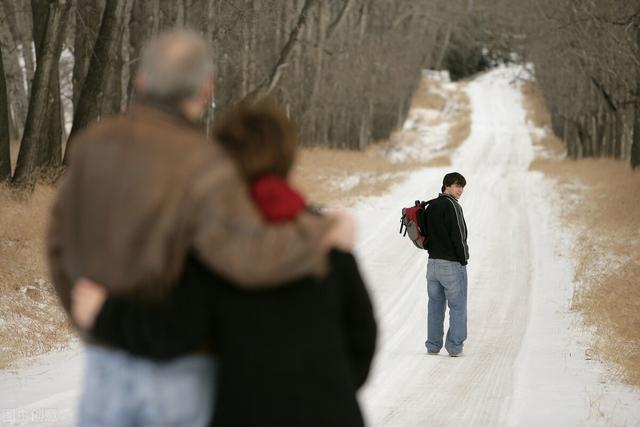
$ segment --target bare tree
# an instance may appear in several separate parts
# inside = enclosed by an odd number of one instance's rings
[[[10,120],[10,132],[13,139],[18,139],[21,135],[26,119],[28,99],[28,92],[25,86],[25,78],[29,81],[28,76],[25,75],[20,65],[21,55],[23,51],[19,42],[15,37],[14,33],[16,25],[17,6],[13,0],[5,0],[0,5],[0,13],[3,13],[6,19],[0,19],[0,44],[2,47],[4,58],[5,72]]]
[[[74,110],[76,109],[81,90],[83,86],[86,77],[98,34],[105,6],[105,0],[78,0],[75,15],[76,23],[75,32],[74,55],[73,86],[73,100]]]
[[[0,182],[5,182],[10,180],[11,176],[10,142],[9,125],[9,118],[8,103],[4,70],[1,52],[1,46],[0,48]]]
[[[44,138],[39,143],[39,150],[42,152],[41,157],[46,160],[48,167],[56,167],[60,166],[62,158],[62,144],[63,128],[61,111],[60,88],[60,81],[58,61],[56,58],[56,65],[52,68],[49,83],[46,115],[39,118],[43,123],[41,138]],[[46,34],[50,9],[49,4],[35,0],[32,3],[33,25],[33,36],[36,53],[36,57],[42,57],[46,54],[45,50],[44,39]],[[65,28],[63,27],[61,36],[64,41],[64,34]],[[60,54],[56,57],[59,58]]]
[[[272,0],[245,0],[234,2],[219,0],[152,0],[146,1],[120,0],[76,0],[72,38],[74,47],[73,96],[73,124],[64,159],[70,154],[72,136],[94,119],[122,110],[127,104],[141,47],[148,38],[169,27],[184,26],[200,31],[209,41],[215,54],[215,108],[210,108],[206,117],[206,128],[211,129],[214,120],[231,104],[248,95],[260,97],[270,94],[278,98],[299,126],[303,144],[359,149],[386,137],[406,119],[411,97],[419,82],[421,68],[431,65],[444,54],[438,44],[453,37],[458,29],[451,18],[455,11],[468,11],[468,0],[294,0],[287,2]],[[47,159],[57,158],[55,153],[47,152],[58,134],[50,115],[53,109],[39,111],[36,99],[42,96],[41,80],[48,81],[47,99],[58,99],[56,69],[52,68],[46,78],[36,70],[29,112],[47,120],[50,139],[32,140],[33,130],[28,134],[21,162],[40,164],[25,154],[32,151]],[[40,42],[44,21],[39,18],[45,2],[33,0],[33,20],[39,69],[45,66],[40,57],[59,56],[59,51],[50,51],[51,46]],[[3,32],[0,25],[0,40],[14,37],[8,26]],[[11,3],[14,11],[27,0],[3,0]],[[7,78],[9,88],[15,86],[16,79]],[[15,98],[26,102],[26,94],[16,94]],[[19,51],[13,64],[19,69]],[[48,4],[62,4],[67,2],[48,0]],[[28,174],[27,169],[21,165],[20,174]],[[40,131],[44,132],[45,124],[39,123]],[[9,99],[14,95],[10,88]]]
[[[554,132],[566,142],[569,157],[604,156],[628,160],[633,168],[640,162],[638,111],[640,100],[638,81],[640,74],[640,48],[638,31],[640,19],[640,5],[637,1],[611,3],[604,0],[593,0],[582,2],[571,0],[540,0],[536,2],[515,2],[510,5],[514,16],[520,16],[525,36],[524,56],[535,65],[536,79],[543,92],[551,112]]]
[[[636,65],[636,80],[635,101],[633,105],[634,111],[633,134],[633,138],[630,159],[630,163],[632,168],[640,167],[640,65]],[[636,58],[640,64],[640,16],[635,16],[635,22],[636,32],[635,36],[636,42]]]
[[[108,83],[115,79],[119,80],[121,69],[116,69],[117,64],[122,65],[121,56],[122,52],[121,47],[122,37],[126,20],[125,13],[129,9],[128,4],[131,0],[107,0],[99,32],[90,62],[87,74],[79,96],[78,103],[74,115],[72,129],[64,156],[65,163],[68,161],[73,135],[103,114],[113,113],[112,108],[119,108],[120,102],[120,91],[113,91],[107,97],[117,97],[117,102],[108,102],[103,106],[105,93]]]
[[[283,68],[287,66],[294,48],[299,40],[299,33],[304,26],[313,6],[317,3],[317,0],[306,0],[301,10],[287,41],[280,52],[278,58],[268,74],[249,94],[249,96],[259,98],[270,94],[278,83],[282,75]]]
[[[53,81],[57,75],[56,71],[69,12],[70,2],[65,0],[50,0],[48,4],[49,8],[47,15],[46,27],[44,31],[39,54],[30,97],[29,108],[13,180],[14,183],[21,184],[27,183],[42,170],[56,165],[57,161],[50,157],[52,150],[44,141],[48,141],[46,132],[50,130],[49,121],[42,118],[50,117],[52,105],[55,101],[50,91]]]

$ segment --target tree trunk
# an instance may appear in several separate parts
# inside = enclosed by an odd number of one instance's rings
[[[74,117],[72,130],[68,140],[64,158],[65,165],[68,161],[70,152],[72,148],[73,137],[78,131],[83,129],[92,121],[100,118],[101,113],[112,113],[103,109],[103,100],[107,81],[113,78],[115,71],[114,67],[121,54],[121,43],[125,19],[125,13],[129,0],[107,0],[99,32],[93,52],[85,81],[82,87]]]
[[[133,1],[128,3],[128,7],[125,11],[125,20],[122,38],[121,52],[122,58],[120,65],[121,72],[120,73],[120,104],[118,107],[119,111],[125,111],[130,101],[132,87],[130,83],[132,79],[130,63],[132,62],[131,53],[131,22],[133,15]]]
[[[630,163],[631,167],[634,169],[640,166],[640,67],[636,66],[636,88],[634,108],[634,115],[633,136],[631,148]],[[640,18],[636,22],[636,57],[640,59]]]
[[[91,58],[98,34],[105,6],[105,0],[78,0],[76,11],[76,25],[74,55],[73,86],[73,103],[75,112],[83,85],[87,74]]]
[[[46,127],[43,131],[43,138],[40,142],[43,152],[43,157],[47,159],[47,165],[51,167],[58,167],[61,165],[62,147],[62,130],[59,69],[58,65],[60,53],[56,56],[55,65],[51,70],[52,75],[49,81],[48,96],[48,102],[49,106],[46,112],[46,116],[40,117]],[[44,38],[46,34],[48,17],[50,9],[48,4],[37,0],[34,0],[32,5],[33,25],[33,36],[37,58],[41,58],[44,53]],[[61,30],[64,42],[65,28]]]
[[[0,46],[0,182],[6,182],[10,180],[11,176],[10,140],[9,127],[9,118],[8,103],[4,70],[1,51],[2,51]]]
[[[182,18],[181,17],[180,9],[181,7],[181,0],[175,0],[171,1],[161,0],[160,3],[160,17],[159,21],[160,29],[162,30],[170,28],[177,26],[181,26],[183,24],[178,20]]]
[[[16,18],[18,25],[18,37],[20,41],[22,49],[22,55],[25,62],[27,81],[27,93],[30,93],[32,81],[34,76],[35,67],[33,53],[33,29],[31,20],[32,12],[30,6],[30,2],[26,0],[20,0],[18,2],[20,9]]]
[[[640,99],[636,97],[636,101],[634,104],[634,115],[633,136],[631,148],[630,163],[631,167],[634,169],[640,166]],[[639,77],[637,81],[637,92],[636,96],[640,98],[640,71],[639,73]]]
[[[211,44],[214,54],[217,54],[218,50],[218,37],[214,38],[213,34],[217,16],[215,5],[215,0],[207,0],[204,12],[203,13],[205,17],[205,40]],[[214,91],[212,102],[208,107],[204,119],[204,127],[207,137],[211,137],[213,131],[216,108],[216,91]],[[220,70],[222,69],[220,62],[223,58],[218,58],[214,63],[214,85],[218,84],[219,79],[221,79],[221,74]]]
[[[50,130],[50,121],[42,118],[50,117],[55,97],[49,92],[55,79],[65,30],[71,3],[65,0],[49,1],[48,16],[34,77],[25,128],[20,147],[13,183],[21,185],[30,182],[38,172],[52,166],[51,148],[41,142],[49,140],[47,134]],[[54,117],[59,124],[59,114]]]
[[[130,77],[127,88],[128,97],[133,96],[133,79],[137,71],[139,65],[140,55],[143,45],[147,42],[150,37],[157,34],[159,26],[159,21],[160,9],[159,0],[147,0],[143,1],[134,1],[129,24],[130,53],[129,66],[129,73]]]
[[[249,96],[259,98],[269,95],[278,83],[281,77],[283,69],[289,60],[290,56],[298,42],[298,36],[305,24],[311,9],[318,0],[305,0],[305,2],[294,27],[290,34],[287,42],[280,52],[279,57],[266,78],[249,94]]]
[[[437,70],[441,70],[442,65],[444,61],[445,56],[448,50],[449,45],[451,37],[452,29],[452,24],[447,25],[447,26],[444,38],[438,57],[436,61],[435,68]]]
[[[15,15],[13,3],[8,1],[0,3],[0,13],[7,17],[7,19],[0,19],[0,45],[2,45],[5,73],[5,81],[7,88],[8,105],[10,109],[11,123],[10,127],[12,139],[19,139],[23,130],[27,113],[27,109],[28,95],[24,86],[24,74],[20,64],[20,52],[18,48],[18,43],[14,38],[9,24]]]
[[[23,59],[26,73],[27,92],[29,92],[34,71],[32,38],[33,30],[31,23],[31,17],[32,13],[29,1],[25,0],[4,0],[5,9],[5,13],[7,17],[7,22],[11,31],[15,44],[16,48],[19,48],[19,56]]]

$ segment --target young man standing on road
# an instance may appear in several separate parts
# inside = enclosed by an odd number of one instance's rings
[[[429,254],[427,270],[428,302],[427,331],[427,340],[425,344],[429,354],[435,355],[439,353],[443,345],[443,326],[446,306],[448,302],[450,313],[450,323],[444,346],[451,357],[462,356],[463,344],[467,336],[467,274],[466,267],[469,257],[467,242],[467,229],[462,209],[458,202],[466,184],[465,178],[456,171],[445,175],[439,197],[430,203],[426,209],[427,247]]]

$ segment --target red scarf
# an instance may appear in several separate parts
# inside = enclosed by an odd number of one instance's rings
[[[251,184],[251,195],[258,208],[267,222],[272,223],[278,223],[292,221],[305,207],[305,201],[302,195],[290,186],[286,180],[272,175],[268,175],[257,179]]]

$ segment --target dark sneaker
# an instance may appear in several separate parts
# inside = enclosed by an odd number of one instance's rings
[[[438,355],[439,353],[439,351],[436,351],[428,350],[428,355]]]
[[[454,353],[449,353],[449,356],[452,357],[460,357],[464,354],[463,353],[461,350],[460,352]]]

